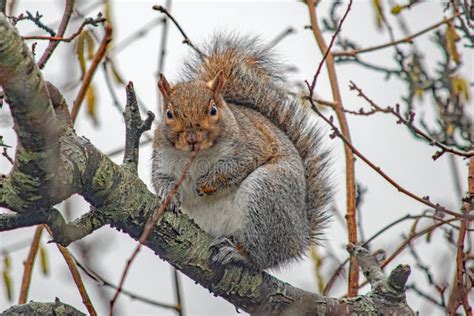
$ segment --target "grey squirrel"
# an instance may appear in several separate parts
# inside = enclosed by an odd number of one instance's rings
[[[158,83],[163,99],[162,117],[155,132],[152,163],[152,181],[157,192],[162,198],[167,195],[182,172],[183,164],[197,145],[200,150],[177,194],[171,204],[190,216],[203,230],[215,237],[211,247],[211,263],[215,265],[240,264],[259,270],[279,266],[302,257],[313,242],[317,241],[329,219],[326,210],[332,194],[328,172],[328,151],[321,149],[321,134],[313,117],[309,116],[309,109],[287,93],[281,64],[277,63],[270,48],[262,44],[258,38],[216,34],[203,50],[205,56],[193,55],[185,62],[180,81],[171,86],[162,74]]]

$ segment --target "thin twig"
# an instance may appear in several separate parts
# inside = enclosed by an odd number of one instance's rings
[[[367,158],[351,144],[346,137],[342,134],[334,123],[332,117],[328,118],[323,114],[319,110],[316,106],[314,102],[310,99],[310,101],[312,108],[326,123],[330,125],[333,131],[332,137],[338,137],[347,145],[348,145],[354,154],[361,159],[374,170],[385,179],[394,187],[400,192],[425,205],[426,205],[435,210],[449,214],[457,218],[464,218],[473,219],[474,216],[470,215],[466,215],[455,212],[437,203],[435,204],[430,200],[429,196],[425,196],[421,197],[409,191],[400,185],[396,182],[378,167]]]
[[[109,65],[109,58],[105,56],[105,59],[102,65],[103,72],[107,88],[112,99],[114,106],[119,112],[121,115],[123,110],[120,102],[112,84],[112,83],[108,69]]]
[[[336,30],[331,39],[329,46],[327,48],[323,37],[321,42],[321,37],[314,35],[321,49],[324,53],[323,57],[319,64],[316,72],[313,78],[310,88],[310,98],[312,98],[317,81],[319,75],[323,65],[328,58],[328,57],[332,57],[334,54],[330,52],[331,49],[339,32],[341,31],[342,25],[348,14],[351,8],[352,4],[352,0],[349,3],[345,13],[339,23]],[[316,13],[314,3],[310,3],[308,0],[308,6],[310,10],[311,24],[312,29],[314,33],[321,33],[317,24]],[[315,21],[313,24],[313,15]],[[329,56],[330,53],[332,56]]]
[[[22,36],[22,39],[27,40],[44,40],[55,41],[70,42],[74,39],[81,34],[85,26],[90,25],[96,26],[100,23],[102,23],[106,21],[106,19],[101,16],[100,12],[96,18],[88,18],[83,21],[77,31],[68,37],[58,36]]]
[[[65,6],[63,16],[60,24],[58,28],[57,36],[61,38],[64,34],[69,23],[73,9],[74,5],[74,0],[67,0]],[[56,41],[50,41],[48,45],[40,59],[37,63],[38,67],[42,69],[60,42]]]
[[[459,220],[458,218],[449,218],[451,219],[441,220],[439,222],[427,227],[424,229],[418,232],[414,232],[409,234],[408,238],[405,239],[396,249],[393,253],[389,256],[380,264],[381,268],[383,268],[387,265],[407,247],[411,242],[420,237],[428,233],[430,233],[439,227],[446,224],[450,223],[454,221]]]
[[[427,227],[419,232],[412,232],[396,249],[393,253],[382,262],[380,263],[380,267],[383,268],[391,262],[395,258],[412,242],[420,237],[432,232],[439,227],[460,219],[456,218],[451,218],[446,220],[442,220],[439,222]],[[369,282],[365,281],[359,285],[359,289],[364,286]]]
[[[465,254],[464,250],[466,233],[470,223],[466,218],[461,221],[461,226],[458,237],[456,253],[456,269],[455,284],[453,285],[452,296],[454,296],[454,300],[449,299],[455,303],[453,304],[449,304],[448,309],[449,314],[455,314],[459,306],[462,305],[464,309],[465,315],[472,316],[472,309],[469,303],[467,284],[465,282],[466,279],[465,274],[466,269],[465,262]],[[474,208],[474,157],[472,157],[469,164],[468,187],[469,193],[463,208],[466,215]]]
[[[159,5],[155,5],[154,4],[153,9],[165,14],[166,16],[170,18],[175,25],[176,26],[183,37],[184,38],[183,43],[189,46],[197,53],[198,53],[201,58],[203,58],[206,56],[200,50],[193,45],[190,39],[189,39],[184,31],[179,24],[169,12],[163,6]]]
[[[291,26],[288,26],[286,29],[279,34],[273,39],[269,42],[268,47],[274,47],[278,44],[284,39],[290,35],[296,33],[296,29]]]
[[[183,316],[184,315],[184,311],[182,298],[182,294],[180,278],[178,270],[176,268],[172,267],[174,285],[176,304],[176,308],[179,316]]]
[[[425,300],[430,302],[434,305],[440,308],[444,311],[445,311],[445,306],[442,306],[444,305],[436,300],[436,299],[420,290],[415,284],[409,284],[411,285],[407,285],[406,289],[409,290],[411,290],[421,297]]]
[[[125,151],[125,147],[123,145],[122,147],[112,150],[111,151],[106,153],[107,157],[112,157],[121,154]],[[140,141],[139,146],[146,145],[153,142],[153,138],[147,135],[149,134],[145,133],[143,135],[147,138]]]
[[[338,25],[336,30],[331,40],[329,47],[327,46],[318,23],[314,2],[315,1],[309,0],[307,2],[313,34],[320,49],[324,54],[323,58],[319,64],[311,85],[306,81],[309,92],[309,101],[314,106],[313,96],[316,83],[323,64],[326,63],[329,79],[334,100],[336,104],[334,108],[344,137],[350,141],[350,134],[348,125],[343,108],[343,104],[334,63],[334,57],[330,50],[338,33],[340,32],[342,25],[350,10],[352,5],[352,0],[350,1],[344,14]],[[346,214],[348,233],[348,244],[357,244],[356,198],[354,160],[354,156],[348,145],[344,146],[345,151],[346,173]],[[357,287],[359,275],[359,269],[355,256],[351,255],[349,274],[349,282],[348,287],[350,296],[357,296]]]
[[[10,157],[9,153],[8,155],[7,147],[3,147],[2,156],[4,156],[10,163],[12,166],[14,163],[14,161],[12,157]]]
[[[86,94],[88,88],[100,62],[104,57],[106,53],[108,44],[111,40],[112,36],[112,27],[108,24],[106,24],[104,36],[98,49],[93,58],[90,66],[83,78],[81,87],[78,94],[75,99],[73,105],[71,112],[71,118],[73,122],[74,122],[78,114],[79,109]]]
[[[25,240],[23,240],[15,242],[9,245],[4,246],[1,248],[0,249],[0,254],[9,253],[10,253],[21,250],[29,246],[31,246],[32,241],[29,239]]]
[[[62,255],[68,267],[72,277],[80,294],[83,303],[89,313],[89,315],[96,316],[97,314],[93,305],[85,288],[83,281],[71,255],[67,249],[59,244],[55,244]],[[49,227],[45,226],[49,234],[52,236],[54,235]]]
[[[87,267],[76,259],[73,255],[72,257],[78,268],[82,270],[85,274],[99,285],[102,286],[108,287],[113,289],[117,289],[118,287],[105,279],[96,272],[89,267]],[[125,289],[122,289],[122,294],[127,296],[134,300],[140,301],[153,306],[174,310],[177,311],[177,306],[169,304],[161,303],[142,296],[129,291]]]
[[[183,167],[182,173],[173,188],[162,202],[160,206],[155,210],[150,218],[149,218],[139,239],[139,243],[130,257],[127,261],[126,265],[124,269],[120,280],[119,285],[110,303],[110,315],[113,316],[113,308],[116,301],[118,297],[122,290],[122,288],[131,265],[141,249],[142,246],[146,241],[154,229],[158,221],[161,217],[174,196],[175,196],[179,188],[187,176],[192,163],[199,152],[199,148],[198,148],[192,152],[190,156],[186,161]]]
[[[461,181],[458,168],[456,159],[453,155],[449,155],[448,158],[451,171],[451,175],[453,176],[453,180],[456,192],[456,197],[458,198],[462,196],[463,194],[462,186],[461,185]]]
[[[24,264],[24,269],[21,286],[19,300],[18,304],[25,304],[27,300],[28,296],[29,286],[30,286],[32,270],[36,256],[38,251],[42,233],[43,231],[43,225],[39,225],[36,229],[30,248],[27,258]]]
[[[164,72],[164,69],[168,38],[169,28],[168,15],[163,20],[163,26],[161,32],[161,39],[159,48],[158,67],[156,75],[157,82],[160,74]],[[161,113],[162,104],[162,99],[158,90],[157,92],[157,113]],[[165,5],[168,12],[171,10],[171,6],[172,2],[171,0],[167,0]]]
[[[440,218],[435,216],[425,215],[427,214],[417,215],[412,215],[408,214],[388,224],[379,230],[360,246],[366,247],[377,238],[391,228],[398,224],[407,220],[415,220],[417,221],[423,218],[431,219],[436,220],[440,220]],[[340,274],[344,267],[348,263],[349,259],[348,258],[342,262],[335,270],[335,271],[329,280],[323,292],[323,295],[329,295],[329,292],[334,284],[337,278]],[[446,225],[449,225],[456,229],[460,228],[448,222]]]
[[[26,15],[22,13],[17,17],[11,16],[13,17],[9,17],[12,21],[13,25],[15,25],[20,21],[25,20],[29,20],[33,22],[38,28],[42,29],[54,37],[56,34],[54,30],[53,30],[48,26],[41,22],[41,18],[44,17],[38,12],[37,11],[35,16],[34,16],[28,11],[26,11]]]
[[[142,38],[156,26],[163,22],[163,19],[158,18],[154,18],[154,19],[146,23],[138,29],[133,32],[123,39],[118,42],[119,43],[114,44],[109,53],[109,56],[115,56],[123,50],[128,47],[134,42]]]
[[[359,54],[373,51],[404,43],[412,43],[414,38],[415,38],[432,30],[437,28],[442,25],[448,23],[460,15],[459,13],[447,19],[446,18],[441,21],[422,30],[418,32],[399,40],[393,41],[387,43],[366,48],[362,49],[356,49],[348,51],[334,52],[333,55],[334,57],[349,56],[353,57]]]
[[[400,112],[400,106],[397,104],[396,108],[390,107],[383,108],[378,105],[372,100],[351,80],[349,86],[350,90],[355,90],[358,92],[358,96],[364,99],[369,103],[372,108],[370,112],[359,111],[358,114],[365,115],[370,115],[374,114],[378,112],[387,113],[391,114],[398,118],[397,124],[402,123],[410,129],[414,133],[424,139],[432,146],[438,147],[441,150],[437,152],[431,157],[435,160],[442,156],[446,152],[463,157],[468,158],[474,156],[474,151],[462,151],[448,146],[434,139],[424,132],[418,128],[413,124],[413,120],[415,115],[414,112],[410,112],[407,119]]]

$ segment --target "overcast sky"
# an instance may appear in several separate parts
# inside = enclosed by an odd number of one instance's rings
[[[310,31],[303,28],[309,24],[307,7],[299,1],[173,1],[172,12],[194,43],[200,43],[216,31],[227,30],[242,34],[256,34],[268,42],[290,25],[297,31],[276,46],[279,58],[288,64],[296,67],[298,71],[290,74],[292,80],[300,82],[311,79],[322,56]],[[447,154],[434,162],[430,157],[436,150],[414,138],[390,116],[378,115],[373,117],[348,117],[353,142],[356,147],[397,181],[420,196],[429,195],[432,200],[453,209],[459,209],[459,198],[456,194],[450,172]],[[407,214],[420,214],[425,207],[399,193],[384,180],[361,161],[356,160],[356,178],[367,190],[361,212],[365,235],[370,236],[388,223]],[[133,81],[138,97],[150,110],[157,111],[156,73],[161,32],[161,26],[154,26],[148,33],[126,48],[112,55],[124,79]],[[121,114],[114,106],[103,79],[103,73],[99,70],[94,79],[100,128],[96,128],[82,110],[76,124],[77,134],[85,136],[106,153],[124,145],[124,126]],[[403,85],[395,80],[385,81],[383,76],[354,65],[337,67],[344,106],[350,109],[369,108],[348,87],[349,80],[355,81],[371,98],[382,106],[393,105],[401,101]],[[174,302],[170,266],[147,249],[141,252],[131,269],[124,288],[158,301],[170,303]],[[35,266],[29,299],[37,301],[53,301],[55,297],[84,311],[81,300],[65,266],[54,245],[44,244],[49,259],[50,275],[44,277]],[[96,250],[91,255],[102,275],[117,284],[121,272],[136,243],[129,237],[109,227],[105,227],[84,239],[85,243],[93,243]],[[114,44],[119,43],[145,24],[160,17],[160,13],[151,9],[153,4],[165,4],[157,1],[112,1],[112,12],[114,28]],[[387,42],[388,34],[376,30],[372,0],[356,0],[343,27],[342,34],[353,39],[363,47]],[[183,275],[184,305],[187,315],[236,315],[234,307],[222,299],[215,297]],[[44,77],[60,87],[80,79],[79,67],[72,57],[74,44],[60,44],[59,48],[45,68]],[[438,282],[451,281],[455,253],[445,245],[441,232],[437,232],[430,244],[420,244],[420,254],[427,262],[437,264],[444,262],[441,269],[433,270]],[[189,50],[174,25],[170,25],[164,73],[171,82],[177,79],[181,61]],[[413,33],[441,20],[443,15],[439,1],[430,1],[414,7],[405,14]],[[296,286],[316,292],[316,281],[311,260],[308,259],[274,274]],[[343,152],[340,140],[325,137],[325,145],[333,149],[333,176],[337,191],[335,202],[338,209],[345,210],[345,185]],[[63,10],[63,1],[20,1],[14,13],[39,11],[55,28]],[[346,258],[345,246],[347,239],[345,228],[335,218],[327,232],[327,239],[320,251],[323,255],[330,249],[341,261]],[[123,315],[175,315],[173,313],[132,300],[122,295],[118,303]],[[408,233],[410,224],[404,223],[390,230],[372,244],[372,250],[384,248],[389,254],[401,240],[401,233]],[[15,302],[18,298],[23,268],[22,261],[26,258],[28,247],[11,253]],[[32,238],[34,227],[0,234],[0,250]],[[16,141],[7,106],[0,111],[0,133],[7,144],[14,145]],[[150,188],[151,145],[141,147],[139,175]],[[393,48],[389,48],[382,51],[365,55],[365,60],[387,66],[392,63]],[[434,49],[428,34],[417,39],[428,63],[431,58],[439,58],[439,53]],[[322,99],[332,100],[327,74],[323,69],[315,91]],[[17,24],[22,34],[42,34],[28,20]],[[426,308],[415,295],[411,294],[407,298],[413,308],[432,313],[439,311]],[[73,201],[74,218],[89,209],[78,196]],[[463,58],[466,63],[464,77],[472,76],[474,57],[472,51]],[[405,252],[386,268],[391,269],[400,263],[413,264],[413,259]],[[414,270],[410,279],[426,287],[424,276],[419,270]],[[2,283],[0,290],[0,311],[11,305],[7,300]],[[431,105],[427,104],[417,113],[417,117],[432,117]],[[346,280],[342,279],[331,295],[345,294]],[[467,179],[466,162],[456,159],[462,179]],[[323,1],[318,10],[320,17],[327,15],[330,1]],[[96,284],[84,275],[87,288],[95,298]],[[10,168],[7,161],[0,156],[0,172],[7,172]],[[332,260],[323,269],[326,281],[335,264]],[[78,88],[65,93],[66,100],[72,104]],[[76,20],[68,27],[67,35],[76,30],[80,21]],[[117,87],[116,92],[121,102],[125,101],[124,90]],[[37,43],[36,54],[42,54],[46,43]],[[96,303],[99,314],[107,314],[107,307]],[[92,1],[75,1],[84,9]],[[85,15],[95,16],[100,7]],[[70,248],[73,253],[77,252],[77,247],[73,244]],[[114,160],[119,163],[123,157],[117,155]],[[397,39],[403,36],[400,32],[396,32]],[[98,28],[96,33],[101,37],[102,31]]]

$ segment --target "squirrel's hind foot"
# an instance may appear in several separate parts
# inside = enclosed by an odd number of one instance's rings
[[[239,265],[243,265],[247,266],[249,263],[244,251],[234,240],[233,236],[222,236],[215,239],[211,244],[209,248],[211,253],[210,260],[211,266],[219,266],[231,264]]]

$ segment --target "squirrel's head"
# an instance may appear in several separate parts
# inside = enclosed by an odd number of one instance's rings
[[[189,152],[194,150],[198,146],[202,150],[212,147],[223,130],[223,116],[229,115],[230,111],[224,101],[220,93],[225,83],[223,73],[219,72],[215,78],[207,82],[199,81],[181,83],[171,86],[161,73],[158,86],[163,98],[163,120],[167,127],[165,130],[165,137],[178,149]]]

